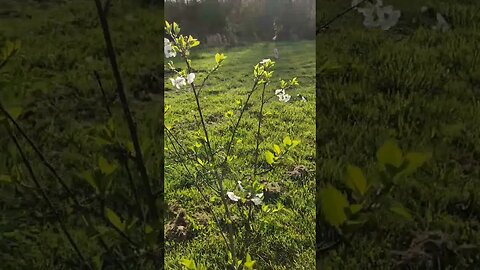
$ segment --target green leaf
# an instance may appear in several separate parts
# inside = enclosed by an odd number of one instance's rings
[[[149,225],[145,225],[145,226],[144,230],[145,234],[149,234],[153,232],[153,228]]]
[[[298,86],[299,85],[298,81],[296,77],[295,77],[290,81],[290,85],[293,86]]]
[[[251,259],[251,257],[247,252],[246,259],[246,260],[244,264],[244,269],[247,270],[253,270],[253,267],[255,263],[255,261]]]
[[[173,30],[176,35],[178,35],[180,31],[180,28],[176,22],[174,22],[173,25]]]
[[[172,32],[171,31],[171,26],[169,22],[167,21],[165,21],[165,31],[168,33]]]
[[[234,112],[231,110],[230,110],[226,112],[225,115],[226,118],[230,118],[230,117],[234,116]]]
[[[127,230],[132,230],[134,229],[136,224],[139,220],[137,217],[132,217],[134,218],[129,219],[127,223],[125,223],[126,225]]]
[[[1,60],[0,58],[0,63],[4,64],[6,60],[14,54],[20,49],[20,42],[21,41],[17,40],[13,42],[7,40],[4,46],[1,50],[1,56],[0,54]]]
[[[359,204],[351,204],[349,208],[352,215],[353,215],[359,212],[363,207],[363,205]]]
[[[90,136],[91,139],[99,146],[104,146],[112,144],[112,142],[104,138],[95,136],[96,137]]]
[[[234,261],[233,260],[232,254],[229,250],[227,254],[228,256],[228,258],[227,263],[230,264]]]
[[[363,196],[367,190],[367,181],[362,171],[359,167],[350,165],[348,165],[347,168],[346,185],[355,192],[357,192],[361,195]]]
[[[12,183],[12,180],[10,176],[8,175],[0,175],[0,183]]]
[[[190,48],[192,48],[198,46],[200,43],[197,39],[193,38],[191,35],[189,36],[187,41]]]
[[[385,164],[391,165],[397,168],[401,166],[403,160],[402,153],[402,152],[395,140],[390,139],[385,142],[382,147],[378,150],[376,155],[377,157],[378,162],[383,165],[387,165]]]
[[[293,140],[292,143],[291,148],[292,148],[298,145],[301,141],[299,140]]]
[[[181,37],[180,35],[178,39],[177,37],[177,43],[179,44],[180,48],[184,49],[186,46],[186,42],[184,36],[181,35]]]
[[[292,141],[289,136],[286,136],[283,140],[283,142],[284,146],[288,146],[292,145]]]
[[[281,153],[281,148],[276,144],[274,144],[273,147],[274,153],[275,151],[276,156],[279,156]]]
[[[274,162],[274,154],[271,152],[267,150],[266,152],[265,150],[265,156],[266,162],[270,165],[272,165]]]
[[[219,64],[225,60],[226,58],[226,56],[222,53],[223,54],[216,53],[215,58],[216,63]]]
[[[196,265],[194,260],[185,259],[181,259],[180,262],[180,264],[186,268],[186,269],[191,270],[196,270]]]
[[[125,225],[121,220],[119,216],[112,210],[108,208],[105,208],[105,215],[108,220],[117,228],[122,231],[125,231]]]
[[[11,116],[14,120],[17,120],[19,116],[20,116],[23,111],[23,108],[18,106],[16,106],[12,107],[6,108],[7,111]]]
[[[405,155],[405,161],[403,162],[407,162],[407,167],[401,172],[404,174],[409,174],[413,173],[432,157],[430,153],[410,152]]]
[[[134,155],[135,155],[135,149],[133,143],[130,141],[128,141],[125,145],[126,148],[129,152],[130,153]]]
[[[100,254],[98,254],[92,258],[93,264],[95,269],[97,270],[101,270],[103,266],[103,262],[102,255]]]
[[[92,175],[89,171],[85,171],[79,174],[78,173],[79,178],[83,179],[84,180],[94,188],[97,193],[99,192],[99,188],[97,183],[95,179],[94,179]]]
[[[195,40],[191,42],[190,45],[191,48],[195,47],[199,45],[200,45],[200,41],[196,40]]]
[[[362,218],[351,220],[347,220],[344,225],[342,229],[344,229],[346,233],[347,232],[354,232],[363,227],[368,220],[366,217],[360,217]]]
[[[104,157],[100,157],[98,161],[98,164],[100,169],[103,174],[107,176],[114,172],[117,168],[117,165],[114,163],[109,163]]]
[[[321,209],[327,222],[333,226],[339,228],[347,219],[345,212],[345,208],[349,207],[349,203],[343,194],[338,190],[329,184],[327,187],[320,190],[320,195]]]
[[[400,203],[395,201],[396,202],[392,202],[391,206],[389,208],[390,211],[410,221],[414,220],[413,219],[409,211]]]

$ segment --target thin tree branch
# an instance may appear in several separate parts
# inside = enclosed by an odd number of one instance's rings
[[[208,158],[212,163],[214,160],[214,153],[211,146],[208,132],[207,130],[205,121],[199,99],[199,94],[200,90],[197,92],[194,82],[190,83],[190,85],[194,94],[198,112],[200,117],[200,120],[205,137],[207,146],[209,153],[207,153]],[[185,52],[181,52],[181,54],[185,61],[187,68],[187,73],[191,73],[193,69],[191,66],[187,56]],[[180,47],[176,40],[176,35],[172,34],[174,44]],[[201,85],[203,86],[206,80],[206,77]]]
[[[54,176],[65,190],[68,194],[69,196],[74,202],[77,207],[81,207],[80,204],[74,194],[65,182],[58,174],[51,164],[47,161],[45,157],[35,144],[28,136],[20,126],[18,122],[12,117],[8,111],[7,112],[1,103],[0,104],[0,110],[13,124],[18,131],[25,139],[32,148],[36,154],[37,154],[41,161],[48,169]]]
[[[176,155],[180,157],[181,156],[176,147],[173,140],[172,141],[172,136],[174,139],[174,137],[171,132],[169,133],[167,133],[167,137],[169,140],[173,148]],[[203,199],[207,205],[210,203],[203,191],[197,183],[194,183],[194,185],[201,195]],[[213,210],[213,207],[209,206],[207,206],[207,208],[214,218],[216,223],[218,226],[219,229],[220,227],[220,221]],[[196,178],[193,174],[188,168],[183,159],[181,162],[183,166],[192,179]],[[222,237],[224,240],[226,247],[229,248],[229,244],[226,237],[225,236],[221,229],[220,228],[220,233]],[[171,131],[167,127],[167,132]],[[213,187],[209,186],[215,191],[216,191]],[[221,193],[220,196],[222,196]]]
[[[109,58],[112,70],[117,86],[117,93],[120,99],[129,130],[131,139],[135,150],[136,163],[141,177],[146,195],[146,200],[149,207],[149,213],[154,221],[158,221],[158,212],[154,196],[152,192],[151,186],[145,165],[135,123],[129,107],[122,80],[118,66],[107,21],[100,0],[95,0],[98,13]]]
[[[234,139],[239,125],[250,99],[256,88],[258,84],[258,82],[259,81],[255,80],[251,90],[250,91],[247,97],[247,99],[240,113],[240,115],[233,129],[231,138],[227,144],[226,151],[225,159],[223,163],[224,164],[226,163],[228,156],[230,153],[233,142]]]
[[[135,200],[138,205],[138,208],[139,212],[142,216],[144,225],[145,225],[145,214],[143,210],[141,202],[138,195],[137,188],[133,179],[129,166],[127,157],[123,157],[122,160],[123,165],[127,173],[128,178],[132,191],[134,195]]]
[[[204,119],[202,110],[200,104],[199,97],[199,93],[196,92],[195,84],[192,81],[191,86],[191,87],[195,96],[196,103],[198,112],[199,112],[200,119],[202,126],[206,139],[207,146],[209,150],[210,154],[210,161],[213,162],[214,160],[214,156],[213,151],[211,146],[209,137],[208,132],[206,126],[205,119]],[[189,72],[190,72],[191,68],[190,64],[186,61]]]
[[[203,80],[198,90],[198,93],[197,94],[199,95],[201,91],[204,87],[206,82],[212,73],[213,73],[221,66],[217,64],[211,71],[207,73],[207,75]]]
[[[109,104],[108,99],[105,92],[99,75],[97,71],[95,71],[93,72],[98,84],[102,94],[102,96],[104,103],[106,109],[110,117],[111,115],[112,117],[112,113]]]
[[[365,2],[369,1],[371,0],[362,0],[357,4],[343,11],[332,18],[321,26],[316,30],[316,34],[317,34],[321,31],[328,28],[331,24],[342,17],[349,12],[355,9],[359,6]]]
[[[263,112],[265,96],[266,83],[264,83],[263,86],[261,101],[261,105],[258,116],[258,123],[256,137],[256,146],[254,154],[253,171],[253,178],[256,175],[258,167],[259,148],[261,141],[261,127],[263,116]]]
[[[176,155],[178,160],[181,162],[188,174],[190,174],[191,178],[194,179],[196,178],[190,170],[186,165],[185,160],[186,159],[182,157],[188,156],[187,152],[184,148],[178,141],[178,140],[171,130],[166,127],[165,128],[167,131],[167,138],[170,142]],[[221,196],[221,192],[205,180],[205,184],[207,184],[212,190],[216,192]],[[183,155],[181,154],[175,145],[175,142],[179,146],[183,153]],[[195,169],[197,172],[197,174],[200,173],[199,169],[195,167]]]
[[[23,162],[29,173],[35,185],[40,192],[42,197],[52,211],[59,224],[62,231],[67,238],[69,242],[83,263],[88,269],[92,269],[92,268],[87,261],[70,234],[55,207],[51,201],[43,188],[39,182],[32,168],[30,163],[26,157],[17,139],[13,133],[9,125],[5,123],[5,126],[11,139],[12,139],[21,157]]]

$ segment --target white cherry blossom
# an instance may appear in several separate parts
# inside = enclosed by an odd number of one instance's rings
[[[188,84],[192,84],[195,78],[195,73],[189,73],[187,76],[187,82]]]
[[[236,202],[240,199],[242,199],[238,196],[237,196],[232,192],[228,192],[226,193],[230,200],[234,201],[235,202]]]
[[[169,39],[165,38],[164,39],[164,50],[165,56],[166,58],[175,57],[176,55],[176,51],[174,50],[172,45]]]
[[[186,79],[180,76],[174,79],[172,77],[170,80],[173,86],[177,88],[177,89],[181,89],[182,87],[186,85]]]

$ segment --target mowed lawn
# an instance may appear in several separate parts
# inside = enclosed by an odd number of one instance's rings
[[[416,173],[404,181],[391,194],[413,214],[413,221],[406,221],[388,212],[377,213],[371,221],[356,231],[344,242],[319,254],[322,269],[401,269],[396,263],[411,263],[411,269],[478,269],[480,261],[478,246],[480,239],[480,202],[479,198],[480,144],[480,38],[478,31],[480,3],[476,1],[384,1],[385,5],[392,5],[403,12],[398,25],[387,31],[365,29],[362,24],[363,16],[354,11],[332,24],[330,29],[317,35],[318,112],[318,186],[332,183],[347,194],[343,179],[347,163],[357,165],[367,171],[367,179],[375,165],[375,153],[387,138],[397,139],[401,149],[432,152],[432,159]],[[436,18],[420,17],[420,8],[423,4],[432,7],[442,14],[453,27],[453,31],[443,32],[431,30]],[[325,21],[343,9],[349,8],[348,4],[322,2],[318,6],[317,21]],[[319,231],[322,247],[338,239],[322,217]],[[433,255],[433,262],[428,262],[423,252]],[[411,256],[398,257],[402,252]],[[429,238],[426,232],[433,233]]]
[[[264,106],[264,122],[262,130],[263,142],[260,147],[261,153],[276,144],[280,144],[286,135],[302,141],[290,155],[291,159],[283,161],[274,172],[264,175],[262,181],[274,184],[278,189],[276,199],[264,202],[273,207],[279,202],[289,211],[271,216],[272,222],[256,233],[260,235],[260,240],[252,243],[250,249],[251,258],[256,260],[257,269],[315,269],[315,180],[314,176],[315,156],[315,41],[300,41],[298,42],[280,42],[276,44],[280,54],[275,66],[274,79],[267,89],[267,96],[273,96],[275,89],[279,88],[281,79],[288,80],[296,76],[300,84],[296,89],[287,91],[292,97],[288,103],[279,102],[275,96]],[[192,65],[197,71],[196,83],[200,83],[205,75],[205,71],[213,67],[215,52],[224,53],[227,57],[222,68],[211,76],[200,96],[200,101],[214,149],[224,146],[231,133],[230,128],[239,115],[237,100],[245,101],[246,95],[253,85],[253,66],[265,58],[273,58],[274,43],[256,43],[249,45],[227,49],[221,48],[205,48],[201,46],[192,50]],[[166,261],[166,269],[181,269],[178,261],[183,258],[192,258],[207,265],[207,269],[221,269],[225,262],[226,249],[201,196],[193,186],[192,181],[174,156],[171,146],[166,139],[165,184],[165,197],[169,206],[169,212],[166,223],[174,219],[180,208],[185,210],[190,226],[187,240],[172,238],[167,242]],[[199,128],[195,100],[191,90],[173,88],[169,79],[174,74],[165,72],[165,105],[171,107],[165,116],[166,125],[172,128],[174,134],[182,141],[190,142],[187,147],[193,144],[192,136]],[[252,152],[255,148],[254,137],[261,94],[260,88],[252,97],[253,105],[246,113],[240,125],[238,138],[243,141],[235,145],[234,154],[238,156],[238,172],[251,169]],[[286,174],[299,165],[306,166],[310,172],[304,178],[296,179]],[[226,188],[233,189],[237,179],[227,181]],[[235,115],[229,118],[224,115],[231,110]],[[302,102],[298,94],[304,96],[308,102]]]

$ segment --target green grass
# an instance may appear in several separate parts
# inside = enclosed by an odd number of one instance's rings
[[[109,118],[92,71],[98,71],[108,96],[113,97],[115,84],[104,51],[104,43],[93,1],[51,1],[43,3],[3,1],[0,6],[5,11],[0,19],[0,41],[21,39],[22,48],[1,71],[1,96],[3,104],[23,106],[24,110],[18,121],[81,201],[91,212],[95,223],[102,230],[109,246],[126,257],[133,256],[132,249],[108,227],[104,221],[93,213],[101,209],[101,203],[91,186],[78,175],[84,171],[92,171],[98,167],[97,160],[101,157],[114,162],[116,154],[101,144],[100,138]],[[292,154],[293,161],[286,161],[277,171],[266,176],[267,181],[280,183],[283,192],[278,200],[292,213],[283,215],[259,232],[261,240],[252,244],[251,254],[260,269],[312,269],[314,262],[314,178],[312,173],[303,183],[289,178],[284,174],[298,164],[314,168],[314,80],[315,59],[313,42],[278,43],[281,57],[277,64],[275,77],[289,79],[296,75],[302,87],[292,92],[292,102],[281,104],[273,98],[266,106],[265,123],[263,131],[266,143],[261,146],[262,151],[273,143],[280,143],[286,134],[303,141]],[[0,128],[0,175],[8,175],[22,184],[2,183],[0,187],[0,260],[4,269],[73,269],[80,263],[75,253],[59,229],[51,211],[35,189],[5,129]],[[161,49],[163,28],[162,9],[143,9],[128,1],[114,1],[108,17],[120,68],[130,103],[137,123],[149,174],[156,180],[160,174],[161,131],[163,124],[159,121],[163,109],[158,105],[161,91],[163,55]],[[252,81],[252,66],[272,52],[272,44],[255,44],[223,51],[228,55],[225,67],[215,74],[207,85],[201,101],[204,105],[207,124],[216,145],[220,144],[231,119],[224,119],[224,112],[234,109],[236,99],[243,98]],[[83,221],[64,191],[22,138],[21,143],[50,199],[59,211],[74,239],[89,262],[103,261],[104,269],[119,269],[112,260],[114,256],[103,253],[94,230],[87,229]],[[218,234],[213,227],[194,228],[189,225],[194,237],[186,241],[167,243],[166,269],[181,269],[178,260],[184,257],[191,257],[207,263],[209,269],[221,269],[226,253]],[[180,206],[200,224],[202,220],[193,214],[205,212],[198,194],[192,190],[190,181],[168,155],[166,165],[165,198],[170,205]],[[167,83],[166,92],[167,104],[174,105],[166,120],[183,139],[188,137],[195,128],[192,116],[193,102],[191,93],[171,90]],[[107,197],[107,205],[125,220],[136,211],[125,168],[120,167],[110,176],[112,193]],[[250,111],[241,125],[239,138],[244,138],[244,144],[235,146],[239,163],[251,157],[253,137],[250,131],[254,125],[254,112]],[[114,124],[120,142],[128,142],[128,135],[118,100],[112,104]],[[201,70],[213,63],[213,50],[200,50],[194,56],[199,80],[202,75]],[[126,269],[152,269],[145,259],[124,262]],[[134,240],[142,241],[140,227],[129,234]],[[298,92],[309,100],[305,104],[294,100]],[[169,211],[165,221],[170,222],[173,217]],[[273,94],[277,82],[268,90]],[[141,181],[134,173],[134,181]]]
[[[297,77],[301,86],[290,92],[292,99],[289,103],[281,103],[275,98],[269,101],[264,108],[264,124],[262,130],[263,142],[260,148],[261,152],[272,147],[272,143],[281,144],[283,138],[288,135],[302,141],[297,149],[291,154],[292,160],[282,164],[272,173],[266,175],[262,180],[279,183],[281,187],[280,198],[266,203],[273,206],[279,201],[292,213],[273,215],[275,222],[257,232],[260,240],[252,243],[250,252],[253,259],[257,261],[258,269],[314,269],[315,236],[314,224],[315,214],[315,185],[313,172],[303,181],[293,180],[285,174],[297,165],[304,165],[313,170],[314,166],[315,112],[314,76],[315,64],[314,42],[310,41],[277,43],[281,58],[276,62],[274,80],[266,93],[270,97],[279,86],[279,80]],[[231,133],[229,129],[240,114],[235,100],[244,100],[253,83],[253,66],[264,58],[272,58],[273,44],[260,43],[241,47],[228,49],[214,48],[195,50],[192,62],[195,69],[201,71],[207,70],[213,66],[215,52],[225,53],[227,58],[223,67],[211,76],[200,99],[214,149],[225,144]],[[180,269],[178,262],[181,258],[193,258],[206,264],[208,269],[218,269],[225,261],[225,247],[217,230],[211,227],[191,231],[193,239],[182,241],[167,241],[166,264],[167,269]],[[195,215],[206,213],[205,205],[200,195],[192,185],[192,180],[187,177],[182,167],[174,158],[170,146],[166,153],[165,192],[168,204],[183,208],[187,214],[195,219]],[[192,141],[192,134],[200,128],[194,124],[196,110],[195,100],[191,90],[181,90],[173,89],[166,75],[166,96],[165,104],[173,106],[165,117],[166,125],[171,125],[180,140]],[[234,151],[238,158],[238,173],[250,169],[245,166],[253,160],[254,140],[254,133],[257,123],[255,115],[259,108],[260,90],[252,98],[255,105],[247,111],[240,125],[237,139],[242,139],[243,143],[235,145]],[[305,96],[309,100],[305,103],[298,101],[297,94]],[[235,112],[235,117],[228,118],[223,115],[230,110]],[[226,183],[227,188],[233,189],[236,181],[231,180]],[[198,72],[196,81],[200,83],[205,73]]]
[[[432,152],[433,157],[422,169],[405,181],[392,195],[410,209],[414,216],[414,222],[403,221],[387,213],[377,214],[373,220],[358,231],[348,241],[320,254],[320,266],[326,269],[396,269],[395,259],[390,250],[407,250],[413,238],[421,231],[442,231],[457,245],[480,243],[480,226],[478,217],[480,213],[479,189],[480,125],[480,45],[478,31],[480,5],[474,1],[424,1],[420,3],[409,1],[384,1],[386,5],[393,5],[402,11],[402,17],[398,25],[387,32],[363,29],[361,15],[355,12],[350,13],[333,24],[330,29],[317,35],[317,91],[318,187],[331,183],[344,190],[342,181],[347,163],[366,168],[369,173],[375,164],[375,152],[388,137],[397,139],[402,149]],[[446,16],[455,29],[446,33],[434,31],[427,27],[412,23],[412,19],[420,14],[422,4],[433,7]],[[477,269],[480,259],[477,246],[473,254],[463,251],[450,258],[442,253],[440,269]],[[324,2],[318,5],[317,21],[324,21],[347,6],[337,2]],[[332,240],[327,232],[331,230],[324,220],[320,218],[320,237],[323,244]],[[415,262],[410,269],[433,269]]]
[[[0,74],[2,104],[20,105],[24,108],[22,116],[17,120],[85,206],[93,211],[101,208],[91,186],[79,177],[77,173],[94,169],[100,156],[113,160],[112,152],[96,143],[91,136],[98,136],[109,118],[103,104],[100,91],[93,75],[94,69],[99,72],[108,96],[113,97],[115,86],[104,50],[104,43],[94,1],[54,1],[38,3],[31,1],[1,1],[0,10],[5,11],[0,19],[0,41],[19,39],[22,44],[20,51],[7,64]],[[2,125],[0,129],[0,175],[10,175],[25,186],[2,183],[0,187],[0,259],[3,269],[73,269],[80,264],[72,248],[59,230],[51,211],[39,195],[26,171],[16,150]],[[161,48],[163,27],[163,10],[156,8],[144,9],[125,1],[115,1],[109,15],[110,27],[126,89],[137,122],[142,143],[150,143],[153,147],[144,147],[148,171],[155,178],[160,174],[159,162],[161,125],[159,119],[164,110],[158,106],[158,95],[160,91],[163,57]],[[93,231],[87,228],[64,191],[27,145],[25,140],[21,139],[20,143],[23,147],[49,197],[58,209],[87,260],[92,261],[99,255],[104,261],[105,269],[119,269],[112,262],[112,256],[104,255]],[[124,218],[129,215],[133,196],[128,190],[128,182],[125,170],[119,170],[111,176],[115,179],[108,205]],[[115,125],[120,138],[128,139],[119,102],[115,101],[112,107],[115,117]],[[118,237],[107,233],[108,244],[114,245],[126,255],[132,251]],[[130,269],[138,267],[145,269],[150,268],[140,261],[126,262],[125,266]],[[145,91],[153,97],[148,102],[140,97]],[[100,227],[106,224],[98,217],[93,218]]]

